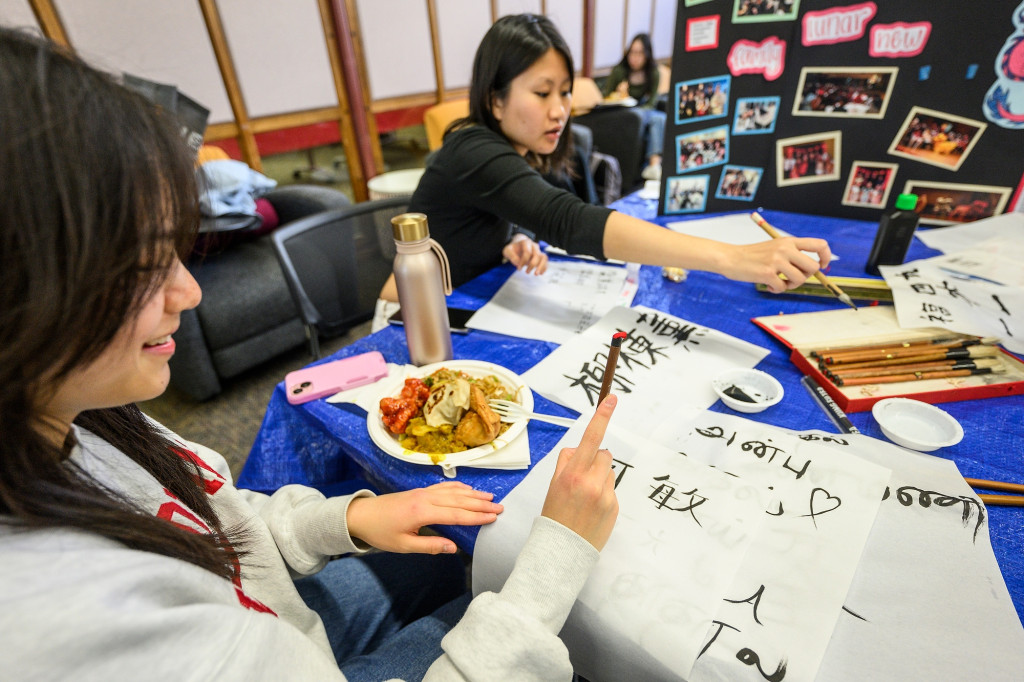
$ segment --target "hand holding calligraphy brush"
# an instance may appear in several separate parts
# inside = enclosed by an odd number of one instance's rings
[[[819,269],[813,275],[831,294],[835,296],[841,301],[855,310],[858,309],[852,298],[835,284]],[[757,212],[753,212],[749,215],[753,221],[773,239],[781,238],[780,233],[771,225]]]
[[[622,341],[629,335],[625,332],[618,332],[613,335],[607,359],[607,361],[597,404],[600,405],[610,392]]]

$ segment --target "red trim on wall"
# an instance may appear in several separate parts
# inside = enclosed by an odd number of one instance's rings
[[[379,134],[393,131],[398,129],[422,124],[424,112],[433,104],[429,105],[422,105],[376,113],[374,116]]]
[[[264,156],[331,144],[340,142],[340,133],[337,122],[329,121],[320,123],[255,134],[255,138],[260,154]],[[374,114],[379,133],[391,132],[398,129],[423,124],[423,112],[430,106],[423,105]],[[231,158],[241,160],[242,156],[237,140],[230,138],[206,143],[223,149]]]

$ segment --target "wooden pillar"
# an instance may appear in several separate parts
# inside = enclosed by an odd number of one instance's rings
[[[436,0],[427,0],[428,18],[434,64],[437,96],[436,101],[440,103],[444,101],[446,90],[443,72],[443,68],[440,45],[439,24],[437,17]]]
[[[372,177],[382,171],[384,165],[375,118],[370,107],[371,100],[358,20],[358,13],[353,0],[333,0],[339,51],[360,154],[367,177]]]
[[[215,0],[198,0],[227,93],[232,112],[239,129],[237,138],[244,161],[253,169],[259,171],[264,170],[255,140],[254,132],[247,110],[226,38],[222,21]]]
[[[367,167],[372,171],[374,167],[372,155],[366,157],[358,134],[359,126],[355,119],[366,117],[359,108],[354,111],[348,82],[350,77],[345,68],[345,59],[341,53],[341,46],[344,41],[338,32],[339,26],[335,9],[330,0],[317,0],[337,99],[339,103],[338,126],[354,197],[357,202],[368,199],[367,178]]]
[[[583,0],[583,52],[582,75],[586,77],[592,77],[593,69],[593,44],[595,13],[595,0]]]
[[[44,35],[50,40],[67,48],[72,49],[63,24],[58,12],[50,0],[30,0],[31,8]]]

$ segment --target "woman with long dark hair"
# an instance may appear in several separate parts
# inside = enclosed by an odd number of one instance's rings
[[[453,542],[438,535],[418,535],[422,525],[479,525],[493,522],[503,508],[486,494],[456,481],[378,497],[367,491],[329,499],[313,489],[291,484],[268,496],[234,488],[225,459],[164,429],[141,412],[134,402],[154,398],[166,388],[180,313],[198,304],[201,291],[178,257],[189,250],[198,224],[198,198],[192,158],[169,118],[144,99],[60,48],[23,33],[0,27],[0,336],[0,670],[5,679],[415,680],[510,679],[528,667],[538,679],[567,679],[572,673],[559,631],[614,525],[617,509],[610,452],[598,449],[615,403],[613,396],[599,407],[579,447],[562,450],[547,500],[516,566],[501,592],[480,594],[468,607],[464,570]]]
[[[664,132],[666,117],[665,113],[656,109],[660,79],[657,63],[654,59],[652,46],[649,35],[645,33],[639,33],[633,38],[619,63],[613,67],[602,88],[602,93],[606,98],[614,94],[621,97],[630,97],[637,102],[636,107],[643,115],[646,166],[642,172],[642,178],[652,180],[660,179]]]
[[[468,117],[450,125],[440,150],[433,156],[410,201],[410,210],[427,214],[431,235],[444,247],[450,261],[453,284],[458,286],[507,260],[518,268],[542,274],[548,261],[533,239],[540,238],[571,253],[650,264],[711,271],[739,280],[765,284],[774,293],[798,286],[821,267],[826,267],[831,256],[826,241],[813,238],[786,238],[739,246],[684,235],[600,206],[588,204],[570,192],[553,187],[539,173],[566,162],[569,139],[574,63],[565,41],[548,18],[529,14],[503,16],[486,33],[474,58]],[[398,301],[393,278],[383,287],[377,311],[383,310],[385,301]],[[802,251],[817,253],[818,262]]]

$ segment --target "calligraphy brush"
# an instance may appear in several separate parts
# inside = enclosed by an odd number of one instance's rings
[[[839,350],[828,352],[823,351],[818,353],[816,357],[827,364],[834,364],[842,362],[858,362],[862,360],[883,359],[915,355],[925,352],[929,352],[944,348],[964,348],[981,345],[990,346],[999,341],[993,337],[988,337],[984,339],[974,338],[931,343],[925,346],[917,345],[881,347],[874,349],[861,349]]]
[[[999,495],[979,494],[978,497],[988,506],[1024,506],[1024,496]]]
[[[888,383],[895,383],[942,378],[960,377],[976,375],[1004,373],[1008,370],[1004,367],[987,367],[975,369],[947,370],[924,372],[918,372],[886,376],[873,377],[837,378],[833,382],[840,386],[849,386]]]
[[[809,356],[816,358],[825,353],[841,353],[857,351],[864,351],[893,348],[924,347],[980,338],[966,335],[954,335],[956,336],[941,337],[929,339],[920,339],[908,341],[887,341],[869,344],[861,344],[853,346],[847,346],[829,347],[811,350]],[[989,337],[993,345],[999,341],[994,337]]]
[[[917,355],[853,362],[838,361],[832,364],[827,364],[819,359],[818,365],[820,370],[858,369],[863,368],[882,366],[911,364],[952,359],[966,359],[988,357],[996,357],[1001,353],[997,347],[989,346],[972,346],[967,348],[937,349],[933,351],[923,350]]]
[[[608,355],[607,360],[597,404],[600,405],[610,392],[622,341],[629,336],[626,332],[618,332],[613,335]]]
[[[980,479],[966,478],[966,482],[973,488],[979,488],[989,490],[995,490],[1003,492],[1011,492],[1024,493],[1024,485],[1005,482]],[[979,498],[987,505],[1006,506],[1024,506],[1024,496],[1018,495],[1001,495],[979,494]]]
[[[825,370],[826,376],[832,379],[841,379],[870,376],[883,376],[911,372],[969,369],[977,369],[987,367],[995,367],[1001,363],[1000,358],[980,358],[976,360],[949,360],[914,364],[871,367],[848,369],[841,368]]]
[[[849,295],[842,291],[838,286],[831,282],[823,272],[819,269],[813,275],[822,285],[841,301],[857,311],[857,307]],[[749,215],[753,221],[773,239],[781,238],[781,234],[762,217],[756,211]]]

